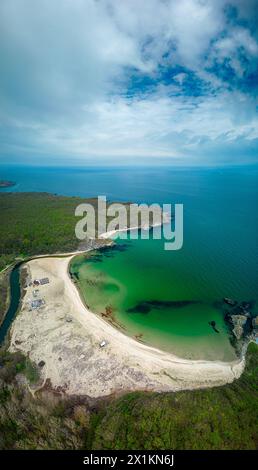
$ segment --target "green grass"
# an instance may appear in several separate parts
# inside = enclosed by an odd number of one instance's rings
[[[39,379],[39,374],[37,368],[26,358],[25,357],[22,361],[17,363],[16,366],[16,370],[19,374],[21,371],[31,384],[36,383]]]
[[[19,256],[23,257],[40,254],[54,253],[60,251],[68,251],[76,249],[78,245],[78,241],[74,234],[75,225],[78,220],[74,215],[75,207],[79,204],[83,202],[82,198],[57,196],[45,193],[6,193],[0,195],[1,228],[0,235],[0,270]],[[91,201],[96,204],[96,199]]]
[[[110,400],[98,400],[92,410],[86,397],[73,397],[59,396],[49,390],[43,390],[33,399],[26,386],[17,383],[17,373],[24,374],[33,380],[34,376],[33,367],[21,353],[11,354],[4,350],[0,351],[0,442],[1,449],[125,449],[131,450],[146,449],[257,449],[258,399],[258,347],[254,344],[250,344],[247,355],[247,365],[244,373],[239,380],[225,386],[211,389],[162,394],[141,392],[131,393],[119,398]]]
[[[255,344],[251,344],[248,349],[246,369],[241,378],[229,385],[211,389],[162,394],[137,392],[124,396],[113,402],[107,407],[105,416],[97,427],[92,445],[93,449],[214,449],[257,449],[258,428],[258,348]]]

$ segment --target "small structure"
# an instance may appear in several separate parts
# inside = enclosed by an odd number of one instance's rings
[[[48,277],[44,277],[46,278],[36,279],[33,281],[33,286],[37,286],[47,284],[49,283],[49,279]]]
[[[106,346],[107,345],[107,341],[106,340],[102,340],[99,344],[100,348],[102,348]]]
[[[42,299],[35,299],[37,300],[32,300],[31,303],[31,307],[32,309],[36,309],[44,305],[45,303],[46,302]]]
[[[49,282],[49,278],[46,277],[39,280],[39,281],[41,285],[48,284]]]

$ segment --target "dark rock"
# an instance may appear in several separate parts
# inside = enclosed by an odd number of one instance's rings
[[[152,309],[161,310],[159,309],[172,308],[180,308],[185,307],[192,304],[199,303],[199,301],[184,300],[176,301],[169,301],[154,300],[150,301],[143,301],[137,304],[133,307],[128,309],[127,312],[130,313],[141,313],[145,314],[149,313]]]
[[[226,297],[222,300],[225,300],[223,301],[229,305],[233,306],[237,305],[237,301],[233,300],[229,298]]]
[[[219,331],[216,327],[216,322],[214,321],[210,321],[209,324],[213,329],[216,333],[219,333]]]

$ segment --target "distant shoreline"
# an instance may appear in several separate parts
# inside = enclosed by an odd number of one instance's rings
[[[16,185],[16,182],[11,181],[7,180],[0,180],[0,189],[5,188],[11,187]]]

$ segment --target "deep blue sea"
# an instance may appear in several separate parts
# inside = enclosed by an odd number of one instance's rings
[[[55,193],[63,195],[75,195],[83,197],[106,195],[109,200],[120,201],[171,203],[184,203],[184,244],[180,252],[168,252],[163,262],[168,262],[173,276],[177,276],[177,283],[184,285],[184,293],[189,288],[189,296],[210,301],[215,301],[225,296],[243,300],[258,300],[258,209],[258,167],[223,168],[219,169],[179,168],[83,168],[52,168],[0,166],[0,178],[16,181],[16,186],[8,189],[14,191],[39,191]]]

